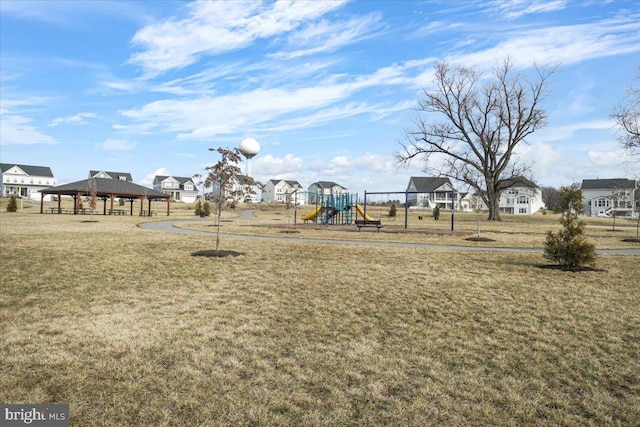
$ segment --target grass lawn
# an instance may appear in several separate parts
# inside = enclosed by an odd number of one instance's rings
[[[546,262],[540,254],[468,252],[362,246],[223,238],[221,248],[241,252],[242,256],[223,258],[192,257],[191,252],[213,248],[214,238],[167,234],[137,228],[140,221],[168,219],[131,217],[80,216],[35,214],[36,206],[11,215],[0,204],[0,296],[0,401],[6,403],[70,403],[72,426],[146,425],[150,426],[325,425],[531,425],[640,425],[640,256],[599,256],[595,271],[576,273],[538,268]],[[425,233],[403,234],[297,228],[297,236],[336,236],[361,239],[462,241],[474,233],[475,216],[469,216],[459,235],[446,234],[445,214],[437,225],[430,216],[420,221],[412,212],[411,225],[425,227]],[[553,215],[535,219],[509,217],[499,224],[481,224],[500,246],[530,246],[557,224]],[[286,211],[263,210],[245,221],[229,211],[222,231],[281,235],[289,219]],[[619,220],[622,232],[607,232],[611,220],[590,224],[588,231],[597,248],[639,246],[618,241],[625,236],[635,237],[635,228]],[[176,218],[194,218],[186,207],[171,205]]]

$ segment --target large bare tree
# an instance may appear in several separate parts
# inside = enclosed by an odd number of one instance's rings
[[[418,158],[425,161],[425,170],[435,171],[439,175],[461,181],[472,187],[483,200],[489,210],[489,220],[500,220],[499,203],[500,194],[509,187],[529,181],[519,179],[529,174],[531,165],[520,162],[514,155],[514,149],[534,132],[545,125],[547,114],[539,107],[546,95],[548,82],[555,69],[533,68],[533,77],[516,72],[513,63],[507,58],[487,77],[476,69],[442,62],[435,65],[434,88],[423,92],[424,97],[419,100],[419,110],[414,127],[405,131],[405,138],[396,157],[402,165]]]
[[[627,91],[627,95],[622,103],[616,107],[611,116],[616,122],[620,132],[618,138],[621,147],[629,153],[635,161],[640,161],[640,87],[631,86]],[[640,71],[640,67],[637,69]]]

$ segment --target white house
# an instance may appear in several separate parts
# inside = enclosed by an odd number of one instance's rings
[[[459,210],[460,205],[458,201],[460,194],[456,193],[449,179],[440,177],[411,177],[407,187],[407,201],[409,206],[420,209],[432,209],[437,206],[443,209],[451,210],[452,200],[456,202],[455,205]]]
[[[348,194],[348,190],[344,187],[334,182],[326,181],[319,181],[312,184],[308,187],[308,204],[315,204],[320,199],[325,196],[340,196]]]
[[[303,188],[298,181],[272,179],[267,182],[262,190],[262,201],[268,203],[282,203],[286,202],[286,196],[291,194],[291,202],[294,202],[298,204],[305,204],[305,197],[303,194]]]
[[[35,200],[40,200],[40,195],[39,190],[43,190],[55,185],[54,175],[49,167],[25,165],[8,163],[0,163],[0,173],[1,177],[0,184],[0,193],[2,197],[7,197],[13,195],[29,198]],[[50,201],[52,196],[46,195],[45,200]]]
[[[612,216],[615,210],[616,216],[623,217],[634,217],[634,207],[638,201],[638,197],[640,193],[637,182],[633,180],[618,178],[613,179],[586,179],[582,181],[581,187],[583,200],[585,211],[588,216]]]
[[[195,202],[198,196],[198,190],[195,184],[191,178],[187,177],[161,176],[156,174],[153,183],[153,189],[157,191],[162,192],[171,196],[171,200],[176,201],[181,201],[187,203],[191,203]]]
[[[129,182],[133,182],[131,174],[126,172],[111,172],[101,171],[89,170],[89,178],[98,178],[117,179]]]
[[[545,208],[542,198],[542,190],[533,182],[523,177],[519,177],[507,180],[509,187],[500,194],[499,205],[499,213],[519,215],[531,215]],[[480,210],[486,210],[488,209],[482,200],[480,200]]]
[[[259,200],[258,195],[259,186],[257,183],[252,185],[248,184],[245,175],[240,174],[236,174],[234,178],[229,183],[229,187],[224,191],[224,196],[227,201],[231,201],[249,203],[258,203]],[[207,198],[215,200],[218,196],[220,187],[219,183],[213,181],[211,191],[206,197]],[[246,190],[251,189],[251,193]]]

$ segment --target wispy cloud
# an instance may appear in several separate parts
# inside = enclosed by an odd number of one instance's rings
[[[112,139],[108,139],[103,142],[95,145],[104,150],[117,151],[124,151],[131,150],[138,144],[135,142],[131,142],[124,140]]]
[[[577,25],[552,26],[542,29],[513,30],[507,33],[507,38],[488,49],[472,51],[473,46],[469,46],[468,53],[458,53],[447,58],[450,62],[463,64],[469,66],[484,68],[491,68],[502,58],[509,56],[516,65],[524,67],[530,66],[534,61],[541,65],[570,64],[598,58],[640,52],[640,21],[636,15],[626,18],[605,20],[593,23]]]
[[[0,116],[0,143],[3,145],[23,145],[46,144],[57,144],[57,141],[51,136],[41,132],[36,127],[32,125],[33,119],[19,115],[14,115],[2,113]]]
[[[355,17],[346,21],[338,22],[323,20],[312,23],[305,28],[294,32],[287,37],[287,44],[293,48],[269,55],[270,57],[280,59],[290,59],[315,54],[332,52],[344,46],[377,36],[384,31],[384,26],[381,22],[382,16],[377,12],[360,17]]]
[[[132,39],[132,44],[142,49],[131,56],[130,62],[141,66],[148,77],[154,77],[169,70],[183,68],[198,61],[202,55],[216,55],[246,47],[256,40],[268,38],[287,33],[305,23],[319,18],[326,13],[342,6],[344,1],[293,2],[281,1],[271,3],[218,1],[220,2],[195,2],[189,6],[190,12],[188,17],[180,20],[171,19],[163,22],[145,27],[137,32]]]
[[[89,123],[84,119],[93,118],[97,118],[96,114],[89,112],[83,112],[69,117],[60,117],[53,120],[49,123],[49,126],[57,126],[61,124],[75,124],[86,125]]]
[[[487,6],[488,8],[496,12],[505,19],[516,19],[531,14],[547,13],[564,9],[567,6],[568,0],[548,0],[540,1],[518,0],[493,0]]]

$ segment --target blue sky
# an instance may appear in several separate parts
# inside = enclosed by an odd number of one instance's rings
[[[0,1],[0,155],[2,162],[50,166],[59,184],[86,178],[89,170],[131,172],[135,182],[150,186],[154,175],[192,176],[217,160],[208,147],[236,147],[243,138],[254,137],[261,145],[261,153],[252,160],[252,173],[257,180],[281,178],[298,180],[305,187],[318,180],[332,180],[354,191],[404,191],[410,176],[425,175],[419,162],[399,168],[394,158],[405,130],[412,126],[420,93],[432,87],[433,64],[444,60],[489,71],[508,56],[522,73],[529,72],[534,61],[541,66],[559,65],[543,106],[549,114],[547,127],[530,136],[517,155],[535,163],[533,178],[541,185],[561,186],[587,178],[631,177],[634,171],[617,147],[615,126],[608,115],[638,77],[640,62],[640,4],[636,1],[351,1],[254,2],[94,1]]]

